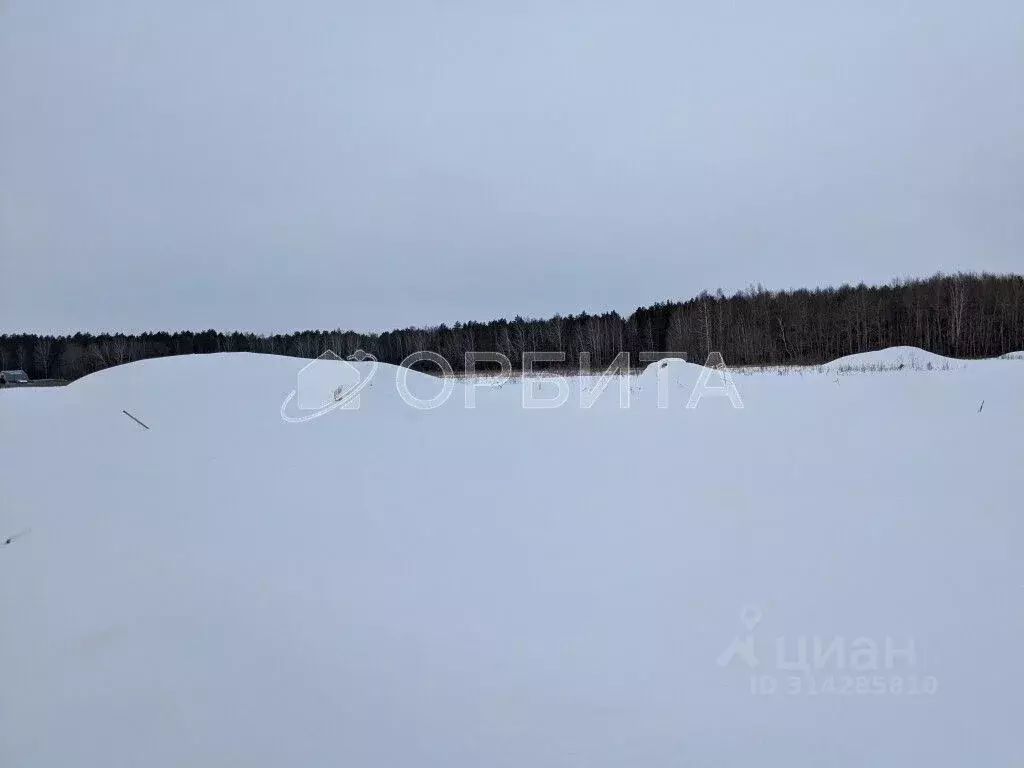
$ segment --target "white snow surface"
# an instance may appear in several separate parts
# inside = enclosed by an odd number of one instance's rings
[[[798,766],[1009,766],[1023,763],[1019,703],[1024,682],[1024,523],[1019,496],[1024,420],[1024,368],[986,360],[941,375],[915,370],[899,376],[753,375],[737,378],[743,409],[718,396],[684,408],[701,366],[673,362],[664,374],[671,407],[656,408],[657,369],[631,381],[630,409],[620,409],[615,380],[590,410],[578,406],[579,379],[564,408],[524,411],[520,381],[476,387],[476,408],[464,408],[465,380],[437,410],[417,410],[398,397],[392,366],[382,366],[358,404],[301,424],[284,423],[279,412],[303,362],[283,357],[227,354],[143,361],[98,373],[64,388],[0,390],[0,541],[18,536],[0,550],[0,766],[18,768],[177,766],[451,768]],[[441,381],[413,373],[409,388],[426,398],[440,391]],[[554,397],[558,382],[547,381],[536,394]]]

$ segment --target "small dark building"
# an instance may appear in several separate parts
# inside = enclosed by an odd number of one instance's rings
[[[6,371],[0,371],[0,386],[3,386],[11,384],[25,384],[29,383],[29,376],[22,370],[8,370]]]

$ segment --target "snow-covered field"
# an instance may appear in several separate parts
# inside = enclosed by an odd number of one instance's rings
[[[676,362],[633,381],[629,409],[621,409],[614,382],[591,409],[579,408],[577,391],[561,409],[522,409],[522,382],[475,388],[476,408],[464,406],[465,379],[437,410],[413,409],[398,395],[393,368],[382,365],[358,403],[299,425],[282,421],[280,410],[302,363],[296,359],[238,354],[152,360],[105,371],[63,388],[0,391],[0,544],[0,613],[0,767],[341,766],[356,768],[709,768],[713,766],[1011,766],[1024,764],[1020,727],[1024,682],[1024,518],[1020,500],[1024,450],[1024,361],[953,361],[947,370],[918,349],[923,365],[865,375],[756,373],[736,378],[744,408],[718,396],[684,408],[701,368]],[[845,371],[909,358],[899,349],[836,362]],[[438,393],[441,381],[414,373],[408,386],[423,398]],[[663,376],[670,408],[657,408],[657,375]],[[554,396],[558,383],[546,380],[536,395]]]

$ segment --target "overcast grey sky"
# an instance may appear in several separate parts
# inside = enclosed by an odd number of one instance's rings
[[[1024,271],[1024,2],[927,0],[627,1],[411,2],[144,0],[0,0],[0,332],[204,328],[268,331],[318,327],[366,330],[505,316],[619,310],[721,287],[728,293],[759,281],[772,288],[865,282],[954,270]]]

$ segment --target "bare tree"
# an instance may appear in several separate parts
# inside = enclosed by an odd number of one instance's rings
[[[53,340],[49,337],[42,336],[37,339],[35,346],[35,361],[37,372],[41,374],[41,378],[49,378],[50,366],[50,357]]]

